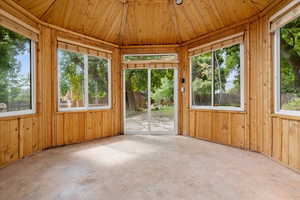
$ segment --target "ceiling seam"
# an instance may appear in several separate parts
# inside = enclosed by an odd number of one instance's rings
[[[128,1],[124,0],[125,1],[121,3],[123,3],[123,9],[121,22],[119,34],[119,45],[123,45],[123,39],[124,33],[127,23],[128,8],[129,6]]]
[[[48,15],[48,11],[53,7],[57,0],[53,0],[53,1],[46,10],[44,13],[43,11],[43,13],[39,18],[39,19],[43,19],[43,18],[47,13]]]
[[[247,4],[254,8],[258,11],[259,11],[259,12],[263,10],[261,9],[260,9],[258,5],[259,5],[259,3],[253,0],[242,0],[242,2]]]

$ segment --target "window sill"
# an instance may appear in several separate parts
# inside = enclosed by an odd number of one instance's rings
[[[112,110],[112,106],[105,106],[107,107],[103,107],[87,108],[89,109],[85,108],[81,108],[65,109],[60,109],[56,112],[57,114],[72,113],[79,113],[94,112],[101,112],[108,111]]]
[[[34,110],[30,110],[28,111],[20,111],[14,112],[4,113],[0,113],[0,120],[11,120],[13,119],[28,118],[37,116],[37,114]]]
[[[223,112],[240,113],[246,113],[246,111],[244,109],[235,107],[218,107],[202,106],[193,106],[189,109],[192,111],[194,110],[195,111],[214,112]]]
[[[299,120],[300,122],[300,112],[296,111],[280,111],[276,112],[272,114],[271,113],[271,117],[275,118],[286,119],[295,120]]]

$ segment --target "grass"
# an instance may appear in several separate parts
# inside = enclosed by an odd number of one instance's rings
[[[283,110],[289,110],[300,111],[300,98],[295,98],[294,100],[286,104],[283,104],[282,107]]]

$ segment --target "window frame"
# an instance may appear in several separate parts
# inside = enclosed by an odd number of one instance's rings
[[[58,95],[57,102],[57,108],[58,112],[65,112],[80,111],[107,110],[112,108],[112,84],[111,79],[112,81],[111,64],[112,60],[113,59],[100,56],[89,55],[89,54],[74,51],[58,48],[57,49],[57,91]],[[82,55],[84,59],[84,83],[83,81],[84,87],[84,94],[83,92],[84,98],[84,105],[83,107],[63,108],[60,107],[60,99],[61,95],[60,90],[60,80],[61,68],[58,55],[60,50],[74,53],[78,53]],[[106,59],[108,63],[107,62],[108,70],[107,68],[108,78],[108,105],[103,106],[99,106],[89,107],[88,98],[88,71],[89,67],[88,62],[88,56],[97,57],[97,58]]]
[[[157,53],[159,54],[152,53],[146,54],[148,53],[143,53],[141,54],[123,54],[122,59],[122,61],[129,62],[135,62],[133,61],[126,61],[126,57],[129,56],[162,56],[166,55],[166,56],[170,55],[171,56],[175,56],[175,60],[178,60],[178,54],[176,53]],[[150,60],[140,60],[146,62],[152,61]]]
[[[189,78],[190,76],[189,83],[189,87],[190,95],[189,93],[190,103],[190,108],[194,110],[211,110],[232,111],[237,111],[244,112],[245,110],[245,96],[244,98],[245,92],[245,86],[244,88],[245,80],[245,62],[244,55],[245,53],[244,48],[244,44],[242,43],[236,43],[238,44],[233,44],[229,46],[223,47],[222,48],[230,47],[236,45],[240,44],[240,105],[239,107],[229,106],[214,106],[214,81],[214,77],[212,77],[212,91],[211,93],[212,97],[211,101],[212,105],[210,106],[193,105],[192,98],[192,58],[196,56],[197,56],[210,52],[212,53],[212,73],[214,69],[214,62],[213,55],[216,50],[221,49],[221,48],[216,49],[191,56],[190,55],[189,62]]]
[[[280,35],[280,29],[283,27],[279,27],[274,33],[274,48],[273,52],[274,58],[273,62],[274,62],[274,86],[274,108],[275,114],[283,115],[296,116],[300,116],[300,111],[286,110],[281,109],[281,83],[280,85],[281,79],[281,75],[280,48],[281,47],[280,42],[281,42]]]
[[[25,115],[36,114],[36,42],[33,40],[21,34],[14,31],[12,32],[14,32],[23,36],[30,40],[30,73],[31,99],[31,109],[23,110],[19,111],[1,112],[0,113],[0,118],[10,117],[19,116]],[[3,27],[11,31],[13,31],[4,26]]]

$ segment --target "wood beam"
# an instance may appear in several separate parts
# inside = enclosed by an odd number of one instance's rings
[[[49,10],[52,8],[53,8],[54,4],[58,1],[57,0],[53,0],[51,4],[49,6],[45,11],[46,12],[42,12],[44,13],[40,16],[40,19],[43,19],[45,15],[46,16],[47,15]]]
[[[126,0],[121,0],[121,1],[123,4],[122,16],[120,28],[119,37],[119,44],[123,44],[123,39],[125,34],[125,30],[127,25],[127,21],[128,9],[128,1]]]
[[[176,37],[177,42],[181,43],[182,41],[182,37],[180,32],[180,28],[179,27],[177,18],[176,9],[174,5],[174,1],[173,0],[169,0],[169,7],[171,8],[169,8],[171,16],[172,22],[174,27],[175,33],[176,31],[176,35],[177,39]]]

